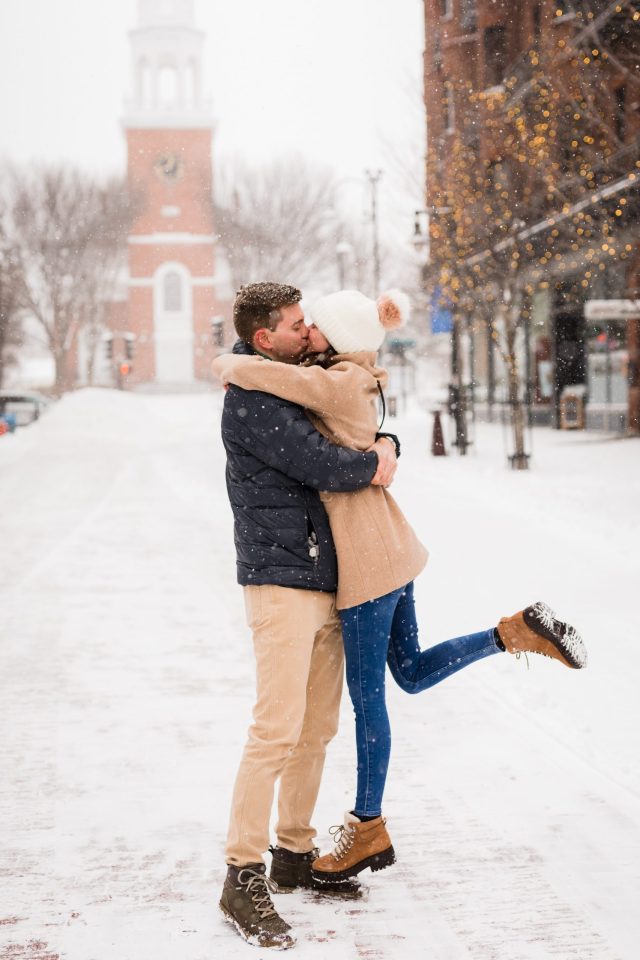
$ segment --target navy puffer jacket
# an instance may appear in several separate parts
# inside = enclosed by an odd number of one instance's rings
[[[318,491],[352,491],[368,485],[376,471],[378,463],[376,454],[358,452],[332,444],[314,428],[301,407],[263,392],[243,390],[231,384],[225,395],[222,418],[222,436],[227,455],[227,488],[233,512],[238,581],[242,585],[272,584],[333,592],[337,586],[337,568],[335,550],[325,510],[320,501]]]

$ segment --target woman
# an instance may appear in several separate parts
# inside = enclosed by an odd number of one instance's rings
[[[412,581],[423,568],[428,555],[388,491],[377,485],[356,492],[321,495],[330,521],[338,562],[338,586],[336,603],[342,622],[348,688],[355,712],[358,767],[356,803],[340,827],[331,828],[336,836],[336,850],[314,862],[313,871],[320,878],[348,879],[367,867],[377,871],[396,861],[381,808],[392,739],[385,700],[385,665],[403,691],[418,694],[475,661],[505,651],[542,653],[575,668],[586,666],[586,649],[574,628],[560,621],[545,604],[537,603],[484,631],[446,641],[426,650],[419,649]],[[373,444],[378,430],[377,403],[388,378],[385,370],[375,365],[376,355],[386,331],[401,324],[405,296],[385,294],[377,304],[357,291],[340,291],[318,300],[311,308],[310,348],[324,357],[324,366],[297,366],[278,363],[256,356],[223,356],[214,361],[214,370],[222,381],[249,390],[262,390],[304,406],[317,429],[337,443],[364,451]]]

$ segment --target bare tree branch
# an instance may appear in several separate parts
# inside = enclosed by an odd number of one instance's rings
[[[20,311],[23,300],[21,278],[8,228],[7,211],[7,201],[3,196],[0,200],[0,387],[4,385],[6,371],[17,362],[17,355],[22,342],[20,318]]]
[[[216,222],[228,259],[234,286],[267,279],[303,286],[324,273],[335,261],[335,233],[331,223],[334,194],[334,182],[331,173],[311,168],[301,159],[276,160],[268,166],[254,169],[237,160],[221,176],[220,191],[216,201]]]
[[[10,177],[8,227],[21,280],[21,306],[32,315],[43,331],[55,363],[56,375],[55,388],[58,393],[72,385],[74,376],[68,361],[82,327],[94,328],[102,322],[105,301],[112,291],[117,260],[122,250],[133,211],[131,203],[121,180],[113,180],[102,184],[78,171],[59,168],[36,168],[25,172],[13,170]]]

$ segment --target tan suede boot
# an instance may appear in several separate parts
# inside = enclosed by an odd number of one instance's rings
[[[501,641],[507,651],[515,654],[531,652],[541,654],[558,660],[571,668],[578,669],[587,666],[587,652],[582,639],[574,627],[560,620],[546,603],[538,602],[511,616],[502,618],[499,622],[497,629]]]
[[[336,848],[333,852],[315,860],[312,866],[314,876],[321,880],[344,880],[357,874],[368,867],[375,872],[395,863],[395,853],[385,826],[386,821],[382,817],[378,817],[373,820],[362,822],[351,813],[345,813],[344,825],[333,827],[329,830],[335,838]]]

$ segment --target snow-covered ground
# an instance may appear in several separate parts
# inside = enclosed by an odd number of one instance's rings
[[[232,780],[250,717],[253,689],[251,649],[236,574],[218,428],[220,395],[147,396],[85,390],[65,398],[37,424],[0,440],[0,690],[4,731],[0,743],[0,820],[3,839],[0,872],[0,958],[39,960],[232,960],[266,955],[244,943],[218,916],[217,901],[224,873],[222,852]],[[297,957],[386,960],[636,960],[640,938],[640,790],[638,625],[640,442],[537,430],[531,473],[506,470],[501,427],[481,426],[471,457],[431,458],[429,416],[415,407],[396,420],[404,450],[394,491],[432,553],[417,587],[423,645],[486,626],[536,599],[544,599],[581,629],[591,656],[587,671],[575,672],[540,657],[493,656],[416,698],[389,687],[395,745],[385,805],[399,864],[368,879],[369,899],[358,903],[317,902],[310,893],[277,897],[277,906],[298,932]],[[354,753],[350,709],[345,699],[341,731],[331,748],[316,816],[322,845],[353,799]]]

